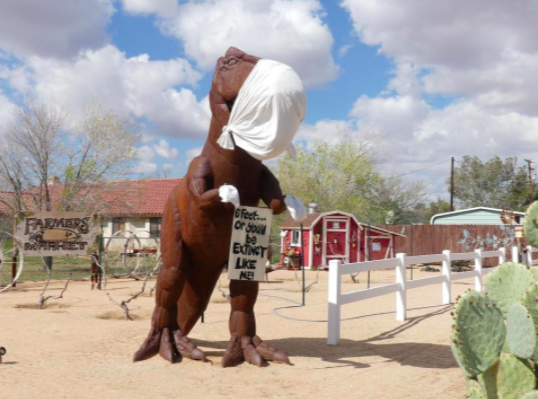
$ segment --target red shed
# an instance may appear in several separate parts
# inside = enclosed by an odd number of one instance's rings
[[[376,260],[394,257],[394,237],[403,235],[374,226],[369,226],[358,221],[354,215],[342,211],[318,212],[310,211],[303,223],[304,262],[307,269],[314,267],[326,267],[329,261],[338,259],[345,263],[351,263],[368,260]],[[281,243],[283,254],[293,250],[299,254],[301,253],[301,245],[300,222],[296,222],[289,215],[280,226],[281,232]]]

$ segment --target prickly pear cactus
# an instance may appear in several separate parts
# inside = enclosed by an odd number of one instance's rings
[[[510,307],[521,299],[526,291],[536,280],[532,272],[525,266],[521,264],[513,263],[508,262],[501,265],[494,270],[486,281],[486,288],[489,295],[497,301],[502,313],[506,315]]]
[[[538,369],[538,267],[531,271],[523,265],[511,263],[505,263],[493,271],[486,282],[488,294],[484,295],[476,292],[468,292],[463,295],[456,306],[451,337],[451,347],[458,363],[468,379],[467,399],[538,399],[537,378],[534,369]],[[538,206],[536,208],[538,219]]]
[[[498,361],[494,366],[489,369],[484,373],[478,376],[478,381],[480,386],[485,393],[488,399],[499,399],[497,392],[497,375],[499,364]]]
[[[538,391],[534,391],[525,395],[522,399],[538,399]]]
[[[534,247],[538,247],[538,201],[530,205],[527,210],[525,215],[524,224],[524,236],[530,245]]]
[[[456,306],[454,314],[454,322],[451,337],[451,345],[454,355],[460,366],[468,377],[473,377],[486,371],[498,361],[506,336],[506,330],[502,313],[491,298],[476,292],[467,292],[461,297]]]
[[[488,399],[488,398],[483,391],[479,388],[477,388],[473,387],[468,390],[468,398],[471,399]]]
[[[531,267],[530,269],[534,276],[535,280],[538,280],[538,267]]]
[[[497,375],[497,390],[499,398],[506,399],[519,399],[527,393],[531,392],[535,388],[536,382],[536,378],[534,372],[527,361],[519,359],[512,354],[506,353],[501,353]]]
[[[510,352],[519,358],[525,359],[529,359],[534,355],[536,348],[536,329],[532,318],[528,309],[520,303],[517,303],[511,306],[507,314],[506,324],[507,326],[507,339]]]

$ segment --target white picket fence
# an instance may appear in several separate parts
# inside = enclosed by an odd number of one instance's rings
[[[533,261],[532,256],[533,252],[538,252],[538,249],[534,248],[531,246],[527,246],[526,249],[527,249],[526,254],[526,259],[523,261],[529,266],[531,266],[538,265],[538,259],[534,260]]]
[[[329,279],[328,300],[329,304],[328,327],[328,344],[337,345],[340,338],[340,330],[341,306],[352,303],[376,297],[396,293],[396,320],[405,322],[407,309],[407,291],[412,289],[435,284],[442,284],[442,304],[450,304],[452,300],[451,291],[451,282],[463,279],[474,278],[476,291],[483,291],[483,277],[496,268],[482,268],[484,258],[499,257],[499,264],[506,262],[506,248],[495,251],[483,251],[479,249],[469,253],[456,253],[446,250],[441,254],[414,256],[408,256],[404,253],[398,253],[396,258],[347,264],[343,264],[340,260],[329,261]],[[341,277],[347,274],[377,270],[395,267],[396,273],[396,283],[345,293],[341,293]],[[432,263],[435,262],[442,262],[442,275],[414,280],[406,280],[406,267],[415,264]],[[474,270],[463,272],[451,272],[451,262],[459,260],[474,260],[475,266]],[[531,260],[530,264],[538,264],[538,260],[532,261],[532,251],[537,252],[538,250],[528,247],[525,263]],[[518,248],[513,246],[512,251],[512,261],[519,262]]]

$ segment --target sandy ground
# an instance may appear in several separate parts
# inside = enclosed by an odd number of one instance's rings
[[[89,282],[73,282],[62,299],[47,302],[47,309],[34,309],[43,283],[23,283],[16,289],[0,295],[0,345],[8,350],[0,369],[0,398],[130,398],[340,398],[464,398],[465,381],[452,356],[448,342],[451,306],[441,306],[441,286],[430,286],[410,291],[408,295],[408,322],[395,322],[395,294],[344,306],[341,318],[353,318],[342,322],[341,343],[335,347],[326,345],[327,324],[323,322],[299,322],[280,317],[273,312],[275,308],[294,305],[278,297],[301,301],[301,293],[292,271],[279,271],[270,274],[271,283],[262,283],[256,310],[259,335],[269,343],[289,354],[295,366],[275,364],[263,369],[247,364],[223,370],[219,365],[229,337],[227,324],[229,305],[218,291],[214,293],[203,323],[197,325],[190,336],[206,353],[213,363],[196,362],[188,359],[172,366],[159,357],[135,364],[131,362],[132,356],[147,335],[154,299],[144,295],[131,303],[132,313],[138,318],[134,321],[121,320],[122,311],[110,302],[103,291],[91,290]],[[277,310],[283,315],[300,319],[323,320],[327,317],[327,274],[321,271],[318,282],[306,296],[307,306]],[[108,285],[111,294],[119,301],[139,290],[141,282],[111,279]],[[373,286],[394,281],[394,271],[377,271],[372,273]],[[452,285],[454,297],[472,286],[471,280],[461,280]],[[343,292],[364,288],[365,273],[357,285],[344,278]],[[51,294],[58,294],[63,283],[51,283]],[[415,278],[430,277],[438,274],[415,271]],[[307,272],[307,281],[315,279],[315,272]],[[225,288],[228,282],[224,275],[221,279]]]

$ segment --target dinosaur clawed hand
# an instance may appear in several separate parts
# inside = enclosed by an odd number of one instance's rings
[[[148,359],[158,354],[165,359],[173,363],[177,362],[183,357],[195,360],[208,361],[205,356],[204,352],[197,348],[195,344],[178,328],[171,329],[166,327],[160,330],[153,326],[151,331],[139,350],[135,353],[133,361],[135,362]]]
[[[283,363],[292,365],[286,353],[280,351],[264,342],[257,336],[252,337],[248,336],[241,336],[235,333],[233,333],[230,342],[222,359],[222,367],[231,367],[236,366],[246,361],[259,367],[264,367],[268,365],[267,361],[271,361],[277,363]]]

